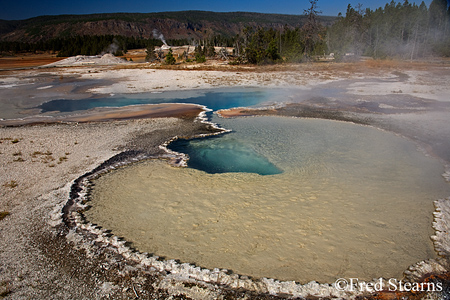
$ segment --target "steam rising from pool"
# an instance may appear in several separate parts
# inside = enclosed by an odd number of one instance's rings
[[[92,193],[92,207],[86,214],[87,219],[111,230],[116,235],[125,237],[139,250],[211,268],[226,268],[238,273],[258,277],[271,277],[284,280],[331,282],[340,277],[367,280],[382,276],[386,278],[399,277],[409,265],[435,256],[430,238],[434,200],[449,195],[450,189],[441,176],[443,169],[439,162],[420,153],[412,142],[389,133],[369,127],[334,121],[272,117],[220,120],[221,125],[235,131],[218,139],[201,141],[206,145],[223,139],[230,155],[248,155],[232,149],[251,149],[257,156],[284,172],[267,176],[243,172],[210,173],[192,168],[175,168],[160,160],[145,161],[107,174],[96,180]]]

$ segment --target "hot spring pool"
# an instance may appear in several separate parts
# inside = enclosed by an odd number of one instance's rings
[[[135,95],[125,94],[127,95],[113,95],[106,97],[81,99],[77,100],[63,99],[52,100],[44,103],[38,106],[42,113],[53,111],[66,112],[82,111],[100,107],[122,107],[132,105],[172,103],[189,103],[203,105],[215,111],[218,110],[244,106],[247,107],[269,102],[279,102],[288,101],[292,92],[279,89],[237,88],[229,88],[227,89],[216,89],[212,91],[207,90],[179,91],[167,91],[159,93],[142,93]]]
[[[433,201],[450,195],[450,186],[442,179],[443,167],[438,161],[421,153],[411,141],[371,127],[327,120],[274,117],[257,117],[253,118],[219,119],[223,127],[233,129],[232,133],[214,139],[194,140],[192,145],[178,145],[200,153],[198,160],[207,157],[209,164],[223,164],[234,156],[236,161],[246,162],[245,157],[256,157],[264,162],[262,168],[277,172],[267,172],[234,170],[222,172],[192,168],[175,168],[160,160],[144,161],[109,173],[95,180],[90,204],[92,208],[85,213],[88,220],[112,231],[116,235],[124,237],[140,251],[196,264],[201,267],[230,269],[237,273],[257,277],[268,277],[305,283],[314,280],[321,282],[332,282],[341,277],[368,280],[382,276],[386,278],[399,278],[407,267],[421,260],[435,257],[431,240]]]

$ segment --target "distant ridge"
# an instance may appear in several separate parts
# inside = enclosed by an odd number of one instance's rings
[[[21,42],[35,42],[44,41],[55,38],[61,38],[88,35],[118,35],[130,37],[152,38],[155,29],[162,33],[166,39],[202,39],[218,35],[230,37],[241,33],[246,26],[281,29],[285,26],[292,28],[302,26],[307,18],[303,15],[272,14],[245,12],[223,12],[197,11],[179,11],[177,12],[142,13],[113,13],[78,15],[41,16],[24,20],[16,20],[12,21],[0,20],[0,41]],[[321,22],[325,25],[331,25],[337,17],[321,16]]]

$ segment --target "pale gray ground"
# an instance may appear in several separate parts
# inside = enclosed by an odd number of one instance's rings
[[[121,151],[132,147],[145,136],[149,144],[137,146],[141,149],[150,145],[160,153],[156,146],[178,134],[191,134],[198,131],[190,120],[158,119],[142,121],[124,121],[101,124],[78,124],[0,128],[0,210],[11,213],[0,221],[0,295],[8,299],[83,299],[110,298],[118,299],[139,298],[160,299],[179,294],[181,298],[205,299],[247,297],[253,293],[217,287],[211,284],[197,285],[174,283],[172,287],[158,272],[143,272],[106,247],[95,247],[93,241],[86,241],[93,246],[86,251],[73,246],[64,236],[69,232],[62,226],[52,227],[59,222],[55,216],[67,200],[71,182]],[[246,72],[151,70],[122,70],[74,68],[0,73],[0,118],[29,116],[38,113],[32,108],[46,100],[63,98],[80,99],[93,91],[101,93],[120,93],[183,88],[188,89],[221,86],[259,86],[298,87],[305,92],[293,100],[314,109],[335,108],[356,121],[363,121],[378,127],[396,132],[414,140],[429,154],[439,157],[445,166],[450,160],[450,119],[449,96],[450,67],[444,64],[426,69],[393,69],[374,71],[366,75],[363,67],[357,72],[303,71],[301,67],[295,71],[258,73]],[[252,295],[257,298],[273,297]]]

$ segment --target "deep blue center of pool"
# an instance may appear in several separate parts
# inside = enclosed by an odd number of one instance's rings
[[[246,144],[241,141],[231,138],[222,138],[218,136],[191,140],[180,139],[173,142],[168,146],[169,149],[189,155],[188,166],[212,174],[219,173],[238,172],[255,173],[261,175],[273,175],[282,173],[282,171],[264,157],[256,152],[251,146]]]

